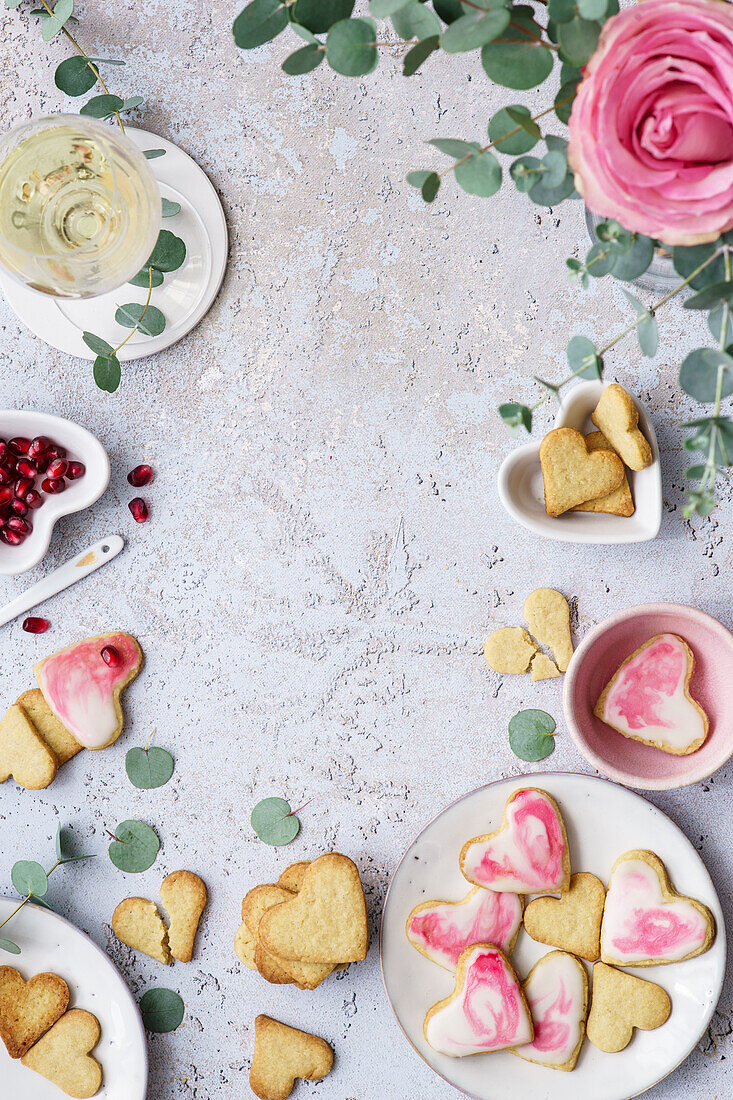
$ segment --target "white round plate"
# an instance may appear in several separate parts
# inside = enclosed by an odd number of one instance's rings
[[[428,825],[407,849],[393,876],[384,906],[381,933],[382,978],[393,1011],[409,1042],[438,1075],[477,1100],[514,1100],[517,1096],[541,1100],[626,1100],[645,1091],[672,1071],[689,1054],[707,1029],[721,991],[725,970],[726,945],[722,909],[709,874],[691,843],[661,811],[630,790],[596,777],[568,773],[519,776],[487,785],[453,803]],[[674,965],[638,969],[634,972],[666,988],[673,1002],[669,1020],[655,1031],[636,1031],[625,1051],[607,1055],[585,1040],[575,1069],[570,1074],[530,1063],[504,1052],[453,1059],[434,1052],[423,1038],[423,1020],[428,1007],[454,990],[454,977],[412,948],[405,935],[406,920],[414,905],[429,899],[460,899],[471,889],[458,868],[458,852],[467,838],[499,828],[506,798],[520,786],[536,785],[557,799],[566,825],[573,871],[590,871],[607,883],[613,861],[624,852],[636,848],[651,848],[664,862],[678,891],[702,900],[714,913],[718,932],[710,951],[694,959]],[[513,962],[521,978],[551,948],[535,942],[522,930],[513,953]]]
[[[162,196],[181,205],[180,214],[162,220],[161,228],[169,229],[186,242],[187,256],[181,268],[165,276],[163,284],[153,290],[152,304],[161,309],[167,320],[166,329],[158,337],[149,337],[136,333],[119,352],[120,361],[128,361],[154,354],[176,343],[195,327],[211,307],[223,280],[228,252],[228,234],[220,199],[205,173],[188,154],[166,139],[142,129],[126,127],[127,137],[143,150],[165,148],[165,155],[149,161]],[[128,332],[113,320],[117,306],[129,302],[145,303],[147,289],[125,285],[99,297],[81,300],[55,298],[32,290],[0,270],[0,286],[13,310],[33,333],[59,351],[90,360],[96,357],[82,340],[84,330],[92,331],[116,346]]]
[[[98,1018],[101,1026],[101,1040],[92,1053],[103,1067],[103,1083],[94,1100],[145,1100],[148,1075],[147,1051],[144,1031],[138,1008],[121,975],[105,953],[87,936],[64,918],[49,910],[27,903],[1,932],[19,945],[22,953],[17,956],[2,952],[2,963],[17,968],[26,981],[35,973],[50,971],[62,976],[70,988],[70,1006],[88,1010]],[[0,1041],[0,1096],[25,1100],[61,1100],[64,1095],[55,1085],[10,1057]],[[17,900],[1,897],[0,902],[0,921],[4,920],[18,904]]]

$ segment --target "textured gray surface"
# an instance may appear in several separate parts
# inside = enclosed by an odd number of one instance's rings
[[[489,85],[473,61],[439,59],[413,81],[404,81],[391,57],[366,81],[349,82],[323,69],[301,82],[281,76],[282,44],[239,55],[230,39],[231,3],[126,3],[86,14],[79,35],[92,51],[129,58],[128,69],[113,72],[113,90],[147,96],[144,125],[179,142],[206,169],[222,196],[232,234],[231,262],[222,292],[208,317],[186,341],[156,358],[125,366],[123,388],[112,398],[93,389],[88,364],[58,355],[33,338],[0,300],[0,404],[62,412],[94,430],[110,452],[114,479],[95,510],[59,525],[49,557],[31,576],[1,582],[7,599],[92,539],[118,529],[130,542],[117,562],[46,606],[54,632],[35,639],[15,624],[2,633],[4,700],[31,685],[33,661],[71,639],[118,625],[136,633],[147,655],[146,669],[127,694],[127,730],[116,748],[72,761],[45,793],[0,787],[0,883],[5,890],[15,858],[47,858],[57,822],[69,823],[101,859],[55,874],[49,896],[56,907],[108,947],[136,993],[152,982],[179,988],[187,1003],[186,1023],[174,1034],[151,1039],[151,1100],[244,1096],[254,1014],[262,1010],[317,1031],[333,1041],[339,1059],[332,1075],[319,1086],[300,1084],[297,1095],[341,1099],[454,1097],[410,1052],[385,1004],[375,934],[388,878],[408,840],[448,801],[493,778],[523,770],[507,748],[506,722],[520,706],[543,706],[560,718],[560,684],[498,678],[482,663],[481,644],[492,627],[518,622],[525,593],[539,584],[555,585],[577,601],[577,636],[620,607],[655,599],[695,603],[730,626],[731,493],[710,521],[686,523],[679,517],[684,454],[678,425],[692,410],[677,390],[675,365],[702,334],[676,304],[666,309],[659,357],[642,361],[630,339],[609,355],[608,371],[639,394],[653,412],[664,456],[665,520],[653,545],[599,549],[538,542],[501,513],[494,488],[497,466],[512,444],[494,411],[503,398],[532,399],[531,374],[559,375],[569,328],[597,337],[618,333],[629,312],[619,287],[594,284],[586,294],[568,284],[563,258],[586,244],[579,205],[539,211],[509,189],[492,200],[471,199],[448,185],[440,200],[426,210],[403,181],[406,171],[425,162],[424,137],[480,135],[496,107],[521,97]],[[231,950],[242,894],[289,862],[332,846],[352,855],[361,866],[371,909],[373,942],[368,960],[309,994],[267,986],[239,965]],[[181,866],[203,872],[212,897],[194,962],[167,970],[110,942],[108,923],[116,901],[135,892],[155,898],[163,874]],[[63,43],[45,46],[25,15],[0,11],[2,126],[69,104],[53,86],[53,64],[65,54]],[[729,910],[732,894],[730,767],[696,788],[651,796],[695,841]],[[660,1098],[731,1096],[731,984],[727,985],[710,1033],[684,1065],[648,1095]],[[105,830],[128,816],[154,822],[164,843],[156,865],[142,876],[122,876],[107,860]],[[272,793],[305,803],[301,836],[278,853],[254,839],[247,821],[254,801]],[[124,753],[153,730],[176,755],[176,776],[160,793],[136,792],[124,777]],[[150,524],[137,528],[127,512],[127,469],[145,459],[156,467]],[[556,752],[538,769],[588,770],[560,724]]]

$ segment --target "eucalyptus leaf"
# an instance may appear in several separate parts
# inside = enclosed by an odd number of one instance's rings
[[[490,120],[488,130],[490,140],[498,152],[510,155],[522,154],[534,147],[540,135],[538,127],[536,136],[531,132],[519,120],[531,121],[530,111],[526,107],[519,105],[511,105],[499,110]]]
[[[291,12],[294,23],[301,25],[314,34],[321,34],[326,32],[336,23],[342,20],[349,19],[352,14],[354,6],[354,0],[296,0]]]
[[[595,50],[601,30],[601,24],[594,20],[589,20],[577,16],[571,21],[560,25],[558,29],[558,42],[560,46],[563,59],[577,66],[585,65]]]
[[[539,205],[548,206],[555,206],[573,195],[574,189],[574,182],[571,174],[567,173],[563,181],[555,187],[546,186],[542,177],[535,184],[529,192],[530,199]]]
[[[406,178],[408,183],[412,186],[420,190],[423,198],[428,203],[433,201],[437,194],[440,186],[440,178],[434,171],[426,170],[419,170],[408,173]]]
[[[530,116],[527,108],[519,106],[508,106],[505,110],[512,121],[522,129],[525,133],[536,141],[541,139],[542,135],[540,128],[534,119]]]
[[[428,143],[443,153],[456,159],[473,154],[479,150],[480,146],[474,142],[467,142],[459,139],[437,138],[429,141]]]
[[[390,16],[410,2],[412,0],[369,0],[369,10],[371,15],[376,18],[385,18]]]
[[[542,178],[543,185],[548,188],[556,188],[560,186],[566,178],[568,171],[567,159],[562,152],[549,150],[542,158],[542,164],[545,171]]]
[[[181,204],[167,199],[163,197],[161,201],[162,205],[162,217],[167,218],[175,216],[181,212]]]
[[[48,877],[43,867],[35,861],[19,860],[13,866],[11,872],[11,880],[14,888],[22,897],[31,894],[37,897],[43,897],[48,889]]]
[[[688,299],[683,304],[684,308],[692,310],[700,310],[714,308],[724,301],[733,302],[733,281],[724,280],[709,284]]]
[[[232,28],[235,42],[239,48],[252,49],[272,40],[286,28],[289,21],[288,8],[278,0],[252,0],[239,14],[234,21]]]
[[[539,761],[551,754],[555,746],[554,733],[556,726],[554,719],[545,711],[534,709],[526,709],[515,714],[509,722],[509,742],[513,752],[522,760],[533,762]]]
[[[165,155],[165,149],[151,149],[143,151],[143,156],[149,160],[156,159]]]
[[[549,0],[548,7],[548,17],[552,20],[554,24],[561,24],[573,20],[576,16],[578,9],[576,0]]]
[[[567,125],[569,121],[572,110],[573,102],[573,98],[575,94],[580,76],[562,84],[555,98],[554,103],[555,113],[560,121]]]
[[[289,55],[282,64],[282,70],[289,75],[303,75],[317,68],[325,60],[325,50],[321,44],[308,44]]]
[[[442,29],[440,22],[434,12],[418,0],[409,0],[411,1],[392,15],[391,20],[396,33],[402,38],[406,40],[413,38],[420,40],[441,33]]]
[[[524,7],[513,7],[512,20],[504,39],[500,37],[483,47],[481,57],[483,68],[490,79],[504,86],[521,90],[530,88],[542,83],[551,72],[553,65],[553,56],[551,51],[538,43],[542,35],[542,29],[531,16],[531,9]]]
[[[535,157],[526,156],[517,158],[511,165],[510,174],[519,192],[529,192],[541,179],[544,170],[541,161]]]
[[[651,313],[648,313],[645,318],[641,321],[637,327],[637,336],[640,348],[643,354],[648,357],[653,357],[657,354],[659,337],[657,321]]]
[[[403,62],[403,76],[412,76],[418,71],[426,59],[439,48],[440,42],[440,37],[436,34],[427,37],[416,43],[408,52],[405,56]]]
[[[581,335],[575,335],[569,341],[566,352],[569,367],[573,375],[583,378],[599,380],[602,374],[602,362],[592,341]]]
[[[60,863],[64,864],[94,858],[93,854],[76,854],[71,844],[71,840],[68,831],[63,828],[60,824],[57,830],[55,845],[57,858]]]
[[[186,257],[186,246],[184,241],[168,230],[161,230],[154,248],[144,267],[151,266],[162,272],[171,272],[181,267]]]
[[[125,760],[125,770],[130,781],[136,788],[145,790],[155,789],[164,785],[170,780],[174,770],[174,759],[168,751],[160,747],[153,746],[149,748],[133,747],[127,752]]]
[[[682,363],[679,374],[679,382],[685,392],[701,403],[709,403],[715,401],[720,381],[722,398],[730,396],[733,391],[733,357],[717,348],[702,348],[691,351]]]
[[[154,306],[150,305],[145,306],[141,303],[128,303],[118,307],[115,314],[115,321],[122,326],[129,329],[137,329],[141,334],[152,337],[160,335],[166,327],[166,319],[161,310]]]
[[[444,51],[450,53],[467,52],[481,47],[492,41],[505,31],[510,21],[509,11],[502,7],[486,11],[472,11],[451,23],[441,35],[441,45]]]
[[[531,432],[532,426],[532,413],[528,406],[513,402],[500,405],[498,411],[503,422],[513,429],[524,427],[527,432]]]
[[[60,33],[66,22],[72,17],[74,6],[74,0],[58,0],[53,9],[53,15],[49,16],[43,23],[41,29],[41,33],[42,39],[46,42],[51,41],[56,35]]]
[[[109,855],[112,862],[119,870],[129,873],[140,873],[148,869],[154,863],[160,848],[160,841],[154,830],[144,822],[137,820],[128,820],[119,824],[115,831],[115,837],[109,845]]]
[[[585,20],[603,20],[606,15],[608,6],[608,0],[576,0],[579,13]]]
[[[155,268],[146,267],[136,274],[129,282],[130,285],[147,288],[160,286],[164,280],[163,273]],[[150,274],[152,271],[152,281]]]
[[[61,62],[55,71],[54,80],[59,90],[72,97],[81,96],[91,89],[97,83],[97,75],[86,57],[75,55]]]
[[[718,251],[718,242],[689,246],[677,246],[672,249],[673,264],[676,271],[684,278],[689,277],[693,272]],[[695,289],[700,289],[709,285],[725,280],[725,268],[723,254],[719,255],[691,281],[690,285]]]
[[[495,156],[488,150],[481,153],[477,153],[455,166],[454,174],[459,186],[468,193],[483,197],[490,197],[500,189],[502,174],[501,167]]]
[[[96,385],[101,389],[107,392],[112,393],[116,391],[120,384],[121,378],[121,367],[116,355],[97,355],[93,365],[93,375]]]
[[[123,108],[124,102],[122,98],[116,95],[108,94],[103,94],[93,97],[80,108],[80,114],[99,119],[104,119],[108,118]]]
[[[623,281],[633,281],[647,270],[653,258],[654,252],[654,240],[641,234],[635,234],[631,247],[628,251],[616,257],[611,273],[614,278]]]
[[[283,799],[275,797],[271,797],[260,801],[254,808],[251,815],[251,825],[256,834],[264,843],[274,846],[279,846],[287,844],[294,840],[300,829],[300,822],[291,809],[290,805]]]
[[[433,8],[442,21],[447,24],[450,24],[463,15],[465,10],[459,0],[433,0]]]
[[[85,344],[97,355],[101,355],[106,356],[114,354],[114,349],[106,340],[90,332],[84,331],[82,337]]]
[[[373,22],[366,18],[340,20],[330,28],[326,43],[326,56],[330,65],[335,71],[347,76],[358,76],[370,74],[378,66],[378,55],[376,47],[376,34]]]
[[[706,470],[706,466],[703,464],[699,464],[687,468],[684,473],[685,478],[693,480],[698,480],[702,478]]]
[[[602,278],[614,269],[616,258],[608,246],[599,242],[591,246],[591,247],[586,257],[585,268],[588,274],[594,278]]]
[[[634,243],[635,235],[627,230],[616,219],[606,219],[597,225],[595,231],[596,238],[611,249],[614,255],[622,255],[630,251]]]
[[[4,937],[0,937],[0,949],[15,955],[21,955],[21,948],[13,941]]]
[[[164,988],[154,988],[146,991],[140,999],[139,1005],[143,1023],[146,1030],[156,1033],[167,1033],[176,1029],[182,1022],[185,1010],[183,1002],[179,994],[174,991]]]

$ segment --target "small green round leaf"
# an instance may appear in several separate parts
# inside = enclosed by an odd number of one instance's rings
[[[235,42],[238,47],[245,49],[253,49],[273,39],[287,27],[289,21],[288,8],[279,0],[251,0],[235,19],[232,28]]]
[[[715,348],[702,348],[691,351],[682,363],[679,374],[679,379],[682,389],[696,400],[705,403],[714,402],[719,382],[721,386],[721,395],[724,399],[733,393],[733,357]]]
[[[106,119],[123,108],[124,102],[119,96],[109,94],[97,95],[91,99],[80,108],[80,114],[99,119]]]
[[[500,405],[498,409],[499,414],[504,423],[512,429],[525,428],[527,432],[531,432],[532,428],[532,413],[528,406],[513,402]]]
[[[465,141],[460,139],[440,138],[429,140],[428,143],[446,155],[458,159],[478,151],[480,147],[478,143]]]
[[[577,16],[571,21],[558,26],[558,40],[562,53],[563,60],[567,61],[576,66],[582,66],[589,60],[596,47],[601,28],[600,23]]]
[[[641,234],[636,234],[631,247],[629,251],[617,257],[612,270],[613,277],[622,281],[631,281],[637,278],[647,270],[653,258],[654,252],[654,240]]]
[[[162,272],[155,268],[151,268],[145,267],[129,281],[130,285],[147,288],[152,287],[154,288],[159,286],[163,283],[164,279]],[[152,282],[149,274],[152,270]]]
[[[139,1004],[144,1027],[149,1031],[157,1033],[165,1033],[173,1031],[181,1024],[184,1014],[184,1004],[180,996],[174,991],[164,988],[155,988],[146,991],[141,998]]]
[[[459,18],[464,14],[465,10],[459,0],[433,0],[433,8],[441,20],[446,24],[450,24]]]
[[[410,2],[412,0],[369,0],[369,13],[375,18],[385,18],[390,16]]]
[[[677,246],[673,248],[673,264],[676,271],[685,279],[689,276],[716,252],[718,247],[717,242],[692,246]],[[725,268],[723,255],[717,257],[692,280],[690,284],[695,290],[725,280]]]
[[[0,936],[0,949],[15,955],[21,954],[21,950],[19,946],[11,940]]]
[[[149,160],[156,159],[160,157],[164,156],[166,151],[163,149],[151,149],[145,150],[143,152],[144,157]]]
[[[553,65],[553,56],[551,51],[538,43],[543,29],[535,22],[527,8],[513,8],[512,21],[503,38],[500,37],[483,47],[481,57],[483,68],[490,79],[504,86],[520,90],[531,88],[543,82],[551,72]]]
[[[296,0],[291,12],[294,23],[299,24],[314,34],[326,33],[336,22],[350,18],[354,7],[354,0]]]
[[[577,78],[562,84],[555,98],[554,103],[555,113],[562,123],[567,125],[571,115],[574,98],[579,78]]]
[[[562,152],[549,150],[542,159],[542,164],[545,170],[543,174],[542,179],[544,186],[548,188],[556,188],[562,184],[566,177],[568,170],[567,158]]]
[[[97,355],[101,355],[106,356],[114,354],[114,349],[106,340],[90,332],[84,331],[82,337],[86,345]]]
[[[329,29],[326,45],[326,54],[328,62],[335,71],[347,76],[357,76],[366,75],[374,70],[378,63],[378,55],[376,47],[376,35],[373,23],[365,18],[340,20]]]
[[[170,753],[161,747],[154,746],[147,749],[136,747],[132,748],[126,753],[125,764],[126,772],[131,783],[139,789],[154,789],[165,785],[170,779],[174,770],[174,760]]]
[[[541,162],[537,157],[525,156],[515,159],[510,168],[510,174],[519,192],[527,193],[540,181],[543,170]]]
[[[97,77],[87,58],[76,55],[62,61],[55,71],[55,82],[59,90],[72,97],[81,96],[91,89],[97,82]]]
[[[510,14],[506,8],[496,8],[488,11],[472,11],[451,23],[441,35],[441,45],[444,51],[450,53],[468,52],[479,48],[496,39],[509,26]]]
[[[431,35],[418,42],[408,51],[403,60],[403,76],[410,76],[414,75],[429,56],[439,48],[440,43],[440,39],[438,35]]]
[[[555,720],[548,714],[542,710],[529,709],[518,712],[509,722],[509,742],[513,752],[522,760],[533,762],[541,761],[552,752],[555,746],[553,734],[555,729]]]
[[[472,156],[462,163],[457,164],[454,172],[457,182],[466,192],[483,197],[489,197],[494,194],[500,189],[502,173],[499,163],[494,155],[489,150]]]
[[[131,873],[140,873],[148,869],[155,862],[160,846],[160,840],[152,828],[140,820],[128,820],[119,824],[115,831],[115,839],[109,844],[109,856],[114,865],[121,871]]]
[[[162,217],[167,218],[175,216],[181,212],[181,204],[167,199],[168,198],[162,198]]]
[[[416,0],[412,1],[393,14],[391,20],[396,33],[404,40],[415,38],[421,40],[441,33],[442,29],[440,22],[435,14],[427,5]]]
[[[313,70],[325,60],[325,52],[322,46],[318,44],[309,44],[295,51],[286,58],[282,65],[282,70],[289,75],[303,75]]]
[[[296,837],[300,829],[300,823],[298,819],[291,811],[289,804],[281,798],[272,797],[260,801],[254,808],[251,815],[251,824],[258,837],[267,844],[277,846],[289,843]]]
[[[694,310],[701,310],[714,308],[724,301],[733,301],[733,281],[722,281],[709,284],[692,296],[683,303],[684,308]]]
[[[165,330],[166,320],[161,310],[151,304],[146,307],[141,303],[127,303],[117,308],[115,315],[115,321],[124,327],[130,329],[136,329],[144,335],[152,337],[158,336]]]
[[[154,249],[147,261],[145,267],[151,266],[162,272],[171,272],[181,267],[186,257],[186,249],[185,242],[169,230],[164,229],[160,232]]]
[[[498,152],[510,155],[522,154],[534,147],[538,139],[523,128],[518,129],[519,123],[510,116],[509,109],[531,120],[530,112],[526,107],[519,105],[512,105],[501,109],[493,116],[489,123],[488,130],[489,137]],[[511,133],[510,137],[503,136]]]
[[[587,273],[594,278],[602,278],[614,269],[616,257],[607,245],[604,245],[599,242],[591,246],[586,258],[586,263]]]
[[[93,369],[93,375],[96,385],[106,392],[113,393],[118,389],[121,379],[121,367],[118,358],[114,355],[98,355],[94,362]]]
[[[23,896],[31,894],[40,898],[44,896],[48,889],[48,878],[45,871],[41,865],[34,861],[21,860],[14,864],[11,871],[11,881],[16,891]]]
[[[567,360],[571,371],[579,377],[596,379],[600,378],[599,366],[600,362],[595,346],[590,340],[581,335],[574,335],[567,345]]]

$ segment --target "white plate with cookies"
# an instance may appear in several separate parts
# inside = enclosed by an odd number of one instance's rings
[[[497,481],[499,496],[506,511],[525,528],[537,534],[557,540],[585,544],[617,544],[649,541],[655,538],[660,529],[662,517],[662,485],[658,446],[652,422],[644,406],[634,396],[633,404],[638,415],[638,428],[650,448],[645,467],[637,470],[625,468],[624,492],[617,490],[611,498],[626,496],[629,507],[616,507],[616,511],[632,514],[614,514],[600,510],[585,511],[570,509],[559,515],[548,515],[545,500],[545,487],[540,459],[541,442],[530,442],[514,450],[501,464]],[[598,451],[600,433],[591,418],[610,384],[594,381],[580,381],[571,387],[558,410],[553,429],[571,428],[585,436],[588,452]]]
[[[1,964],[16,969],[26,983],[35,975],[49,974],[58,976],[57,980],[39,984],[37,993],[51,1001],[51,1015],[63,1012],[66,999],[63,982],[68,986],[68,1008],[30,1051],[25,1060],[38,1065],[39,1073],[19,1058],[12,1058],[0,1042],[0,1075],[2,1096],[26,1100],[62,1100],[67,1093],[40,1073],[45,1070],[53,1077],[81,1086],[73,1095],[94,1095],[96,1100],[146,1100],[148,1065],[145,1035],[138,1007],[118,970],[104,952],[85,934],[60,915],[36,905],[26,904],[3,930],[21,949],[20,956],[2,952]],[[18,905],[17,899],[0,898],[0,921],[4,921]],[[38,1000],[30,998],[26,1012],[38,1011]]]
[[[639,1095],[667,1076],[688,1056],[707,1029],[721,992],[725,972],[726,940],[721,905],[708,872],[692,844],[669,818],[639,795],[601,778],[573,773],[537,774],[497,781],[471,793],[444,809],[409,846],[392,878],[383,912],[380,945],[383,977],[387,995],[399,1025],[414,1049],[437,1074],[475,1100],[510,1100],[521,1094],[540,1100],[624,1100]],[[458,901],[472,888],[459,867],[459,854],[468,840],[502,828],[505,803],[518,788],[538,788],[557,802],[565,826],[572,873],[591,872],[606,886],[618,857],[642,849],[652,851],[663,863],[678,893],[696,900],[712,914],[714,938],[703,954],[670,964],[614,968],[614,975],[630,975],[652,983],[658,997],[672,1003],[668,1018],[650,1030],[635,1028],[627,1045],[617,1053],[606,1053],[584,1036],[573,1071],[567,1072],[520,1058],[505,1050],[460,1057],[438,1053],[426,1040],[423,1027],[428,1010],[453,993],[457,977],[407,941],[406,924],[415,907],[434,899]],[[535,941],[522,926],[506,957],[522,982],[536,963],[555,949],[552,944]],[[592,1010],[593,968],[591,962],[580,960],[588,975]]]

